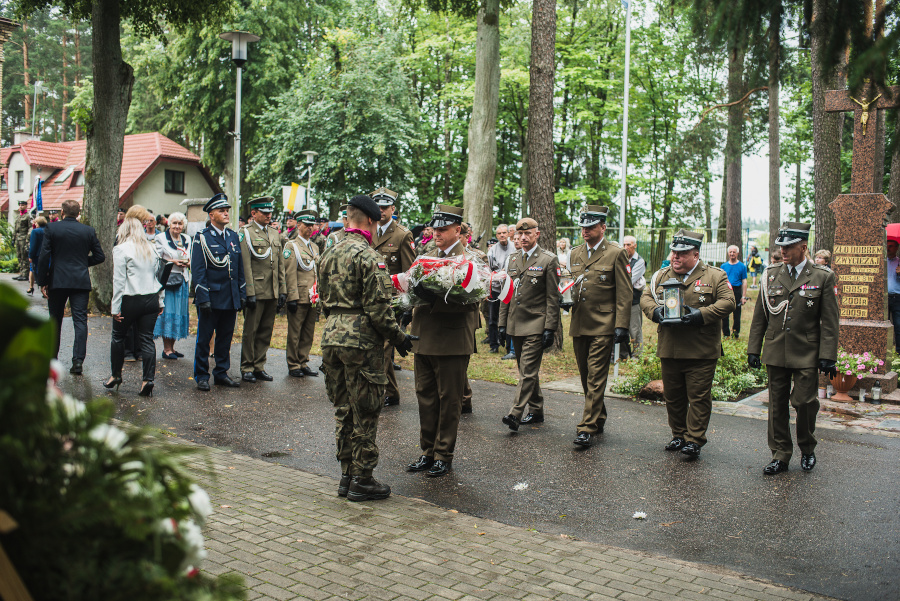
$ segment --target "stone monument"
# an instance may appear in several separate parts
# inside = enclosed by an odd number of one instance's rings
[[[840,311],[839,345],[848,352],[859,353],[869,352],[881,359],[886,359],[888,346],[893,343],[893,330],[891,322],[885,319],[887,313],[885,217],[894,206],[881,191],[881,183],[876,181],[876,111],[900,106],[900,86],[879,90],[867,83],[860,94],[861,100],[853,97],[848,90],[826,91],[825,108],[827,112],[854,111],[854,124],[851,187],[851,194],[840,194],[829,206],[834,212],[836,224],[832,265],[837,279],[836,293]],[[897,390],[897,375],[886,365],[879,372],[860,379],[851,394],[857,397],[860,388],[870,389],[877,379],[885,395]]]

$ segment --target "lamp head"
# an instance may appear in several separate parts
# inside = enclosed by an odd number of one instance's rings
[[[243,31],[232,31],[220,34],[219,37],[232,42],[232,59],[236,66],[240,68],[247,62],[247,43],[261,40],[259,36]]]

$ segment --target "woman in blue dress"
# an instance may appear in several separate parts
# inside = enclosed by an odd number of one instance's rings
[[[186,338],[189,332],[189,286],[190,240],[183,232],[186,225],[186,218],[183,213],[175,212],[168,217],[169,228],[155,236],[156,248],[162,258],[174,264],[165,292],[165,308],[162,314],[158,317],[154,331],[154,337],[163,339],[162,359],[177,359],[185,356],[174,349],[175,341]]]
[[[40,216],[35,219],[35,226],[30,234],[29,243],[29,261],[30,265],[29,278],[29,285],[28,294],[32,295],[34,291],[35,279],[34,271],[38,263],[43,242],[45,228],[47,224],[47,218]]]

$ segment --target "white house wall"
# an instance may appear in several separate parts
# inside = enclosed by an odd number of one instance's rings
[[[18,210],[18,201],[23,200],[28,201],[32,193],[34,183],[33,179],[32,168],[25,160],[21,152],[15,152],[9,157],[8,174],[9,181],[7,183],[10,202],[8,209],[8,217],[12,223]],[[24,175],[23,192],[16,192],[16,171],[23,171]],[[42,177],[46,177],[51,173],[42,173]]]
[[[180,203],[186,198],[208,198],[213,195],[213,191],[206,179],[195,165],[167,162],[163,161],[143,180],[131,197],[127,205],[139,204],[151,210],[155,215],[164,214],[170,214],[177,211],[183,212],[184,208]],[[167,169],[185,172],[185,188],[183,193],[165,193],[165,169]]]

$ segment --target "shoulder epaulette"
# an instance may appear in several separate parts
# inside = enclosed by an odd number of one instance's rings
[[[825,266],[816,264],[813,264],[812,266],[826,272],[833,272],[833,270]]]
[[[725,273],[725,272],[720,266],[706,265],[712,269],[717,270],[723,273]]]
[[[621,249],[625,248],[620,244],[619,243],[614,241],[608,240],[608,244],[612,247],[620,249]]]
[[[556,254],[549,251],[545,249],[541,248],[542,253],[543,253],[549,257],[554,258],[556,257]]]

